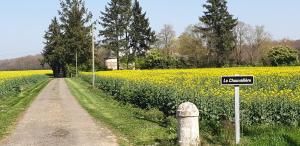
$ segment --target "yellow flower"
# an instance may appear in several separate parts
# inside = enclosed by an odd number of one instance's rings
[[[6,80],[15,78],[24,77],[35,75],[41,75],[53,73],[49,70],[33,70],[31,71],[0,71],[0,83],[4,82]]]
[[[233,88],[226,86],[220,86],[220,77],[226,75],[255,75],[255,82],[253,86],[241,87],[241,98],[248,101],[260,99],[264,100],[269,99],[280,97],[285,97],[291,100],[300,102],[300,67],[241,67],[237,68],[214,68],[192,69],[181,69],[159,70],[138,70],[134,71],[130,70],[116,71],[105,71],[97,72],[96,75],[102,77],[124,79],[130,81],[137,81],[150,84],[153,84],[176,88],[179,91],[183,92],[187,90],[191,90],[197,92],[198,95],[205,96],[215,96],[217,97],[231,99],[234,94]],[[89,73],[82,73],[85,74],[91,74]]]

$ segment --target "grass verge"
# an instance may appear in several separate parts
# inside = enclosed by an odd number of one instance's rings
[[[0,139],[3,139],[13,128],[16,122],[18,117],[26,110],[38,94],[48,83],[51,79],[46,79],[33,86],[27,88],[20,93],[18,94],[11,94],[0,99]]]
[[[255,126],[248,128],[245,129],[243,133],[244,134],[243,138],[245,142],[245,145],[250,146],[300,146],[300,131],[299,127],[289,127],[279,126],[261,125],[259,126]]]
[[[174,126],[165,126],[163,119],[163,114],[157,110],[151,110],[147,111],[136,108],[129,105],[125,105],[112,99],[112,97],[104,93],[100,90],[94,89],[86,82],[79,79],[67,79],[67,83],[72,93],[77,99],[84,109],[85,108],[97,121],[102,122],[106,125],[119,137],[119,141],[120,145],[163,145],[165,146],[170,145],[174,145],[176,142],[176,129],[172,128]],[[173,119],[169,119],[170,123],[175,123]]]

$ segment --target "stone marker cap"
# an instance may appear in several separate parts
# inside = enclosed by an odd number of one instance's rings
[[[196,106],[196,105],[190,102],[186,102],[181,104],[180,104],[178,108],[176,113],[177,117],[198,117],[199,115],[199,111]]]

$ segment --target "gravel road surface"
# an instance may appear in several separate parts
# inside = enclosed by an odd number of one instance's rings
[[[96,123],[93,119],[79,104],[71,94],[66,84],[64,79],[54,79],[44,88],[17,124],[16,128],[10,136],[9,136],[0,143],[1,146],[118,146],[117,141],[115,136],[105,127],[101,123]]]

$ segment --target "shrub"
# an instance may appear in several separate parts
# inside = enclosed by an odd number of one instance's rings
[[[156,49],[152,49],[151,51],[147,53],[146,57],[143,59],[140,58],[138,62],[138,67],[140,67],[142,69],[160,69],[173,68],[177,68],[181,64],[178,58],[177,57],[162,53],[160,50]]]
[[[268,57],[270,61],[271,65],[275,66],[286,65],[293,65],[298,64],[299,60],[298,59],[298,51],[292,48],[281,46],[277,47],[275,47],[268,53]]]

